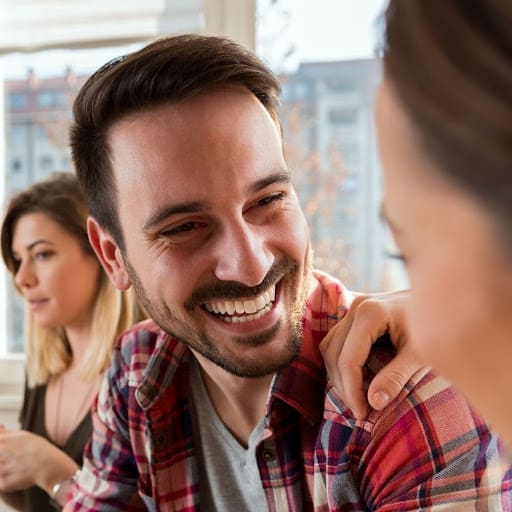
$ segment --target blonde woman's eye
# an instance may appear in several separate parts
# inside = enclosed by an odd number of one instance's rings
[[[52,257],[55,253],[52,251],[41,251],[37,253],[36,252],[35,257],[36,259],[42,261],[46,260]]]

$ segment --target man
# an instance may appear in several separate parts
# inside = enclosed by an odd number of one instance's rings
[[[359,422],[329,388],[318,344],[349,308],[352,296],[338,281],[312,268],[309,234],[283,155],[281,133],[276,107],[279,83],[255,56],[225,38],[180,35],[155,42],[139,52],[106,65],[85,84],[75,103],[72,148],[76,170],[91,207],[88,236],[112,281],[120,290],[133,286],[152,319],[136,326],[119,339],[109,374],[98,398],[93,437],[73,501],[64,510],[256,511],[307,510],[365,510],[472,509],[478,504],[493,510],[505,510],[511,484],[500,464],[498,442],[458,395],[440,379],[423,371],[415,375],[404,392],[380,413],[372,412],[367,419]],[[374,372],[390,357],[388,346],[377,346],[368,366]]]

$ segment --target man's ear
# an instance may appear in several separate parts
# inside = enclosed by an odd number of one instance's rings
[[[87,221],[87,229],[89,240],[97,256],[111,281],[115,287],[122,291],[126,290],[132,285],[125,267],[121,252],[118,246],[111,235],[102,228],[93,217],[89,217]]]

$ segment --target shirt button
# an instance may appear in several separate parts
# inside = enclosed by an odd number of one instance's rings
[[[275,458],[274,452],[267,450],[263,452],[263,459],[267,462],[272,462]]]

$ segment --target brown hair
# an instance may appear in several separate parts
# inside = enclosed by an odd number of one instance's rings
[[[79,180],[93,215],[100,225],[110,232],[120,247],[124,247],[122,234],[117,213],[115,184],[110,164],[108,142],[108,131],[112,124],[131,113],[157,106],[162,103],[179,101],[212,89],[234,84],[245,86],[258,98],[277,123],[278,119],[276,110],[280,88],[277,78],[256,56],[233,41],[225,37],[194,35],[181,35],[158,40],[136,52],[113,60],[105,65],[89,78],[80,91],[74,103],[74,122],[71,129],[71,144],[73,160]]]
[[[470,193],[498,218],[500,225],[505,227],[509,234],[512,211],[512,1],[506,0],[390,0],[385,16],[384,70],[408,115],[413,120],[422,149],[437,165],[440,172]]]
[[[0,234],[3,261],[13,276],[17,273],[19,264],[13,253],[12,244],[18,220],[25,215],[37,212],[46,215],[77,240],[84,253],[96,258],[87,236],[86,223],[89,212],[76,178],[72,173],[52,173],[49,178],[34,185],[12,197],[8,203]],[[144,313],[140,308],[131,289],[127,292],[121,292],[113,286],[103,270],[100,276],[93,315],[91,340],[81,367],[81,373],[85,379],[92,379],[105,370],[109,363],[112,346],[117,335],[144,317]],[[63,371],[71,364],[72,356],[63,328],[42,328],[34,322],[31,311],[27,310],[25,314],[25,327],[27,342],[27,377],[30,385],[48,382],[51,376]]]
[[[3,259],[8,269],[12,274],[16,274],[19,264],[13,253],[12,244],[17,221],[23,216],[30,213],[39,212],[44,213],[71,235],[78,240],[84,253],[94,256],[94,252],[89,242],[85,225],[88,214],[88,209],[85,203],[75,176],[70,173],[61,172],[52,174],[49,179],[37,183],[25,190],[12,197],[7,206],[1,230],[1,247]]]

